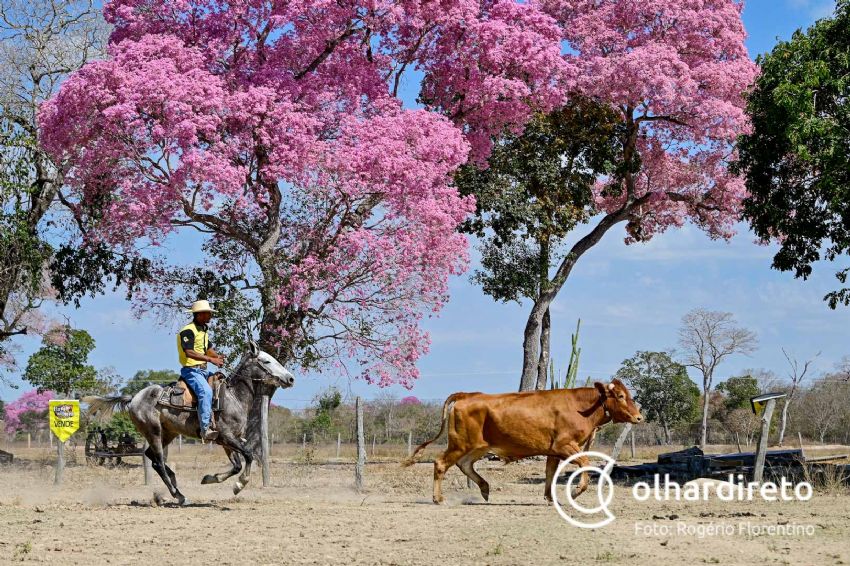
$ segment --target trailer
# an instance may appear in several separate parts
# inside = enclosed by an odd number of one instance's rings
[[[144,449],[131,434],[125,433],[117,438],[110,437],[104,429],[97,427],[92,427],[88,432],[85,445],[85,454],[87,462],[92,465],[114,467],[121,464],[123,459],[129,457],[139,457],[143,456]]]

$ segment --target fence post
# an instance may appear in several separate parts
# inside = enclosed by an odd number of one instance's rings
[[[412,431],[409,431],[408,436],[408,441],[407,443],[408,447],[408,456],[409,458],[412,454]]]
[[[336,451],[336,458],[339,459],[340,457],[341,436],[341,433],[338,432],[337,444]]]
[[[363,411],[360,397],[358,396],[355,401],[356,409],[357,448],[357,458],[355,468],[355,486],[358,491],[363,490],[363,474],[366,458],[365,439],[363,421]]]
[[[263,395],[261,403],[261,439],[262,461],[262,481],[263,487],[268,487],[270,483],[270,454],[268,430],[268,411],[270,399],[268,395]]]
[[[739,433],[737,431],[735,434],[736,443],[738,450],[739,454],[740,452],[741,454],[742,450],[739,437]]]
[[[64,448],[64,443],[57,438],[57,464],[56,466],[54,484],[57,485],[61,485],[62,481],[62,477],[65,465]]]
[[[373,458],[375,455],[376,436],[376,435],[373,434],[372,447],[371,454]]]
[[[805,460],[805,456],[802,439],[801,432],[798,431],[798,435],[799,445],[801,453],[801,457]]]
[[[631,459],[635,459],[636,454],[635,437],[634,431],[633,428],[630,432],[630,443]]]
[[[27,448],[30,449],[31,447],[31,433],[28,432],[27,435]]]
[[[763,477],[763,471],[767,449],[769,432],[772,415],[775,407],[776,399],[772,398],[767,401],[762,418],[762,425],[756,454],[753,481],[761,484]]]
[[[616,441],[610,457],[614,460],[618,460],[617,459],[624,443],[632,428],[632,423],[627,423],[624,427]]]
[[[178,453],[181,453],[182,451],[183,439],[182,435],[179,435],[178,438]]]
[[[150,481],[151,463],[147,456],[143,453],[143,460],[144,482],[145,485],[149,485]],[[143,445],[143,452],[146,452],[148,447],[148,443],[146,441]]]

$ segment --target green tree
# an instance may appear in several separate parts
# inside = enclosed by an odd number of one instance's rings
[[[469,164],[459,170],[455,179],[460,193],[476,197],[476,214],[461,228],[481,238],[482,268],[471,276],[494,300],[508,302],[528,299],[537,302],[550,286],[550,269],[564,258],[563,240],[577,224],[587,221],[592,214],[591,188],[601,174],[610,174],[617,147],[617,135],[621,120],[613,110],[588,99],[576,97],[568,105],[554,112],[535,116],[520,135],[507,135],[495,145],[485,170]],[[524,376],[520,390],[545,388],[550,357],[551,317],[546,307],[539,332],[539,354],[535,384]]]
[[[307,427],[310,433],[314,435],[316,433],[325,434],[331,431],[335,412],[341,404],[342,398],[340,391],[333,386],[317,395],[315,399],[315,412],[312,420],[307,423]]]
[[[177,372],[170,370],[165,369],[161,370],[140,370],[135,373],[120,390],[120,394],[132,396],[151,384],[158,384],[162,385],[173,382],[178,380],[180,376]]]
[[[742,408],[746,409],[750,408],[750,398],[759,395],[760,391],[757,379],[749,374],[731,377],[716,386],[716,390],[721,392],[725,395],[724,406],[727,412]]]
[[[850,0],[838,0],[834,17],[821,19],[805,32],[798,30],[789,41],[779,42],[770,53],[759,58],[762,71],[749,96],[748,109],[753,125],[752,132],[740,139],[738,169],[745,174],[749,197],[745,200],[744,215],[757,235],[764,240],[778,238],[780,247],[773,260],[773,268],[784,271],[793,271],[796,277],[806,278],[811,274],[813,264],[823,257],[831,261],[847,254],[850,247],[850,79]],[[825,295],[830,307],[850,304],[850,289],[842,288]],[[844,284],[850,271],[846,268],[836,273],[840,283]]]
[[[8,355],[6,339],[33,329],[40,331],[38,317],[32,317],[47,294],[46,265],[54,250],[45,239],[44,234],[49,210],[63,201],[64,167],[53,162],[39,142],[40,134],[36,118],[40,104],[55,93],[57,86],[66,76],[103,52],[109,30],[97,7],[90,3],[55,0],[3,1],[0,28],[3,47],[0,51],[0,193],[0,357]]]
[[[40,390],[52,390],[65,396],[79,395],[96,390],[98,386],[98,373],[93,366],[88,364],[88,356],[95,346],[93,338],[84,330],[73,329],[66,325],[52,330],[44,336],[41,348],[30,357],[23,378]]]
[[[631,358],[624,361],[616,376],[635,390],[635,401],[640,404],[641,410],[648,422],[657,422],[664,431],[666,444],[672,443],[671,428],[678,424],[691,420],[696,416],[700,395],[699,388],[688,376],[685,366],[672,360],[669,354],[662,352],[639,351]]]

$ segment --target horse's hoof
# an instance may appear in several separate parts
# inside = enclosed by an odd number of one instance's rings
[[[244,489],[245,485],[239,481],[237,481],[234,485],[233,490],[233,494],[236,495],[238,494]]]
[[[443,497],[433,497],[432,499],[435,505],[440,505],[443,503],[444,499]]]
[[[181,496],[177,498],[177,504],[180,506],[188,506],[191,502],[186,498],[183,496]]]
[[[217,479],[213,474],[209,474],[204,476],[201,482],[201,484],[205,485],[208,484],[218,483]]]

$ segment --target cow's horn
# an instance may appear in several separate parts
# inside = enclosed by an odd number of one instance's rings
[[[614,383],[610,383],[609,382],[608,387],[609,390],[613,390],[615,386]]]

